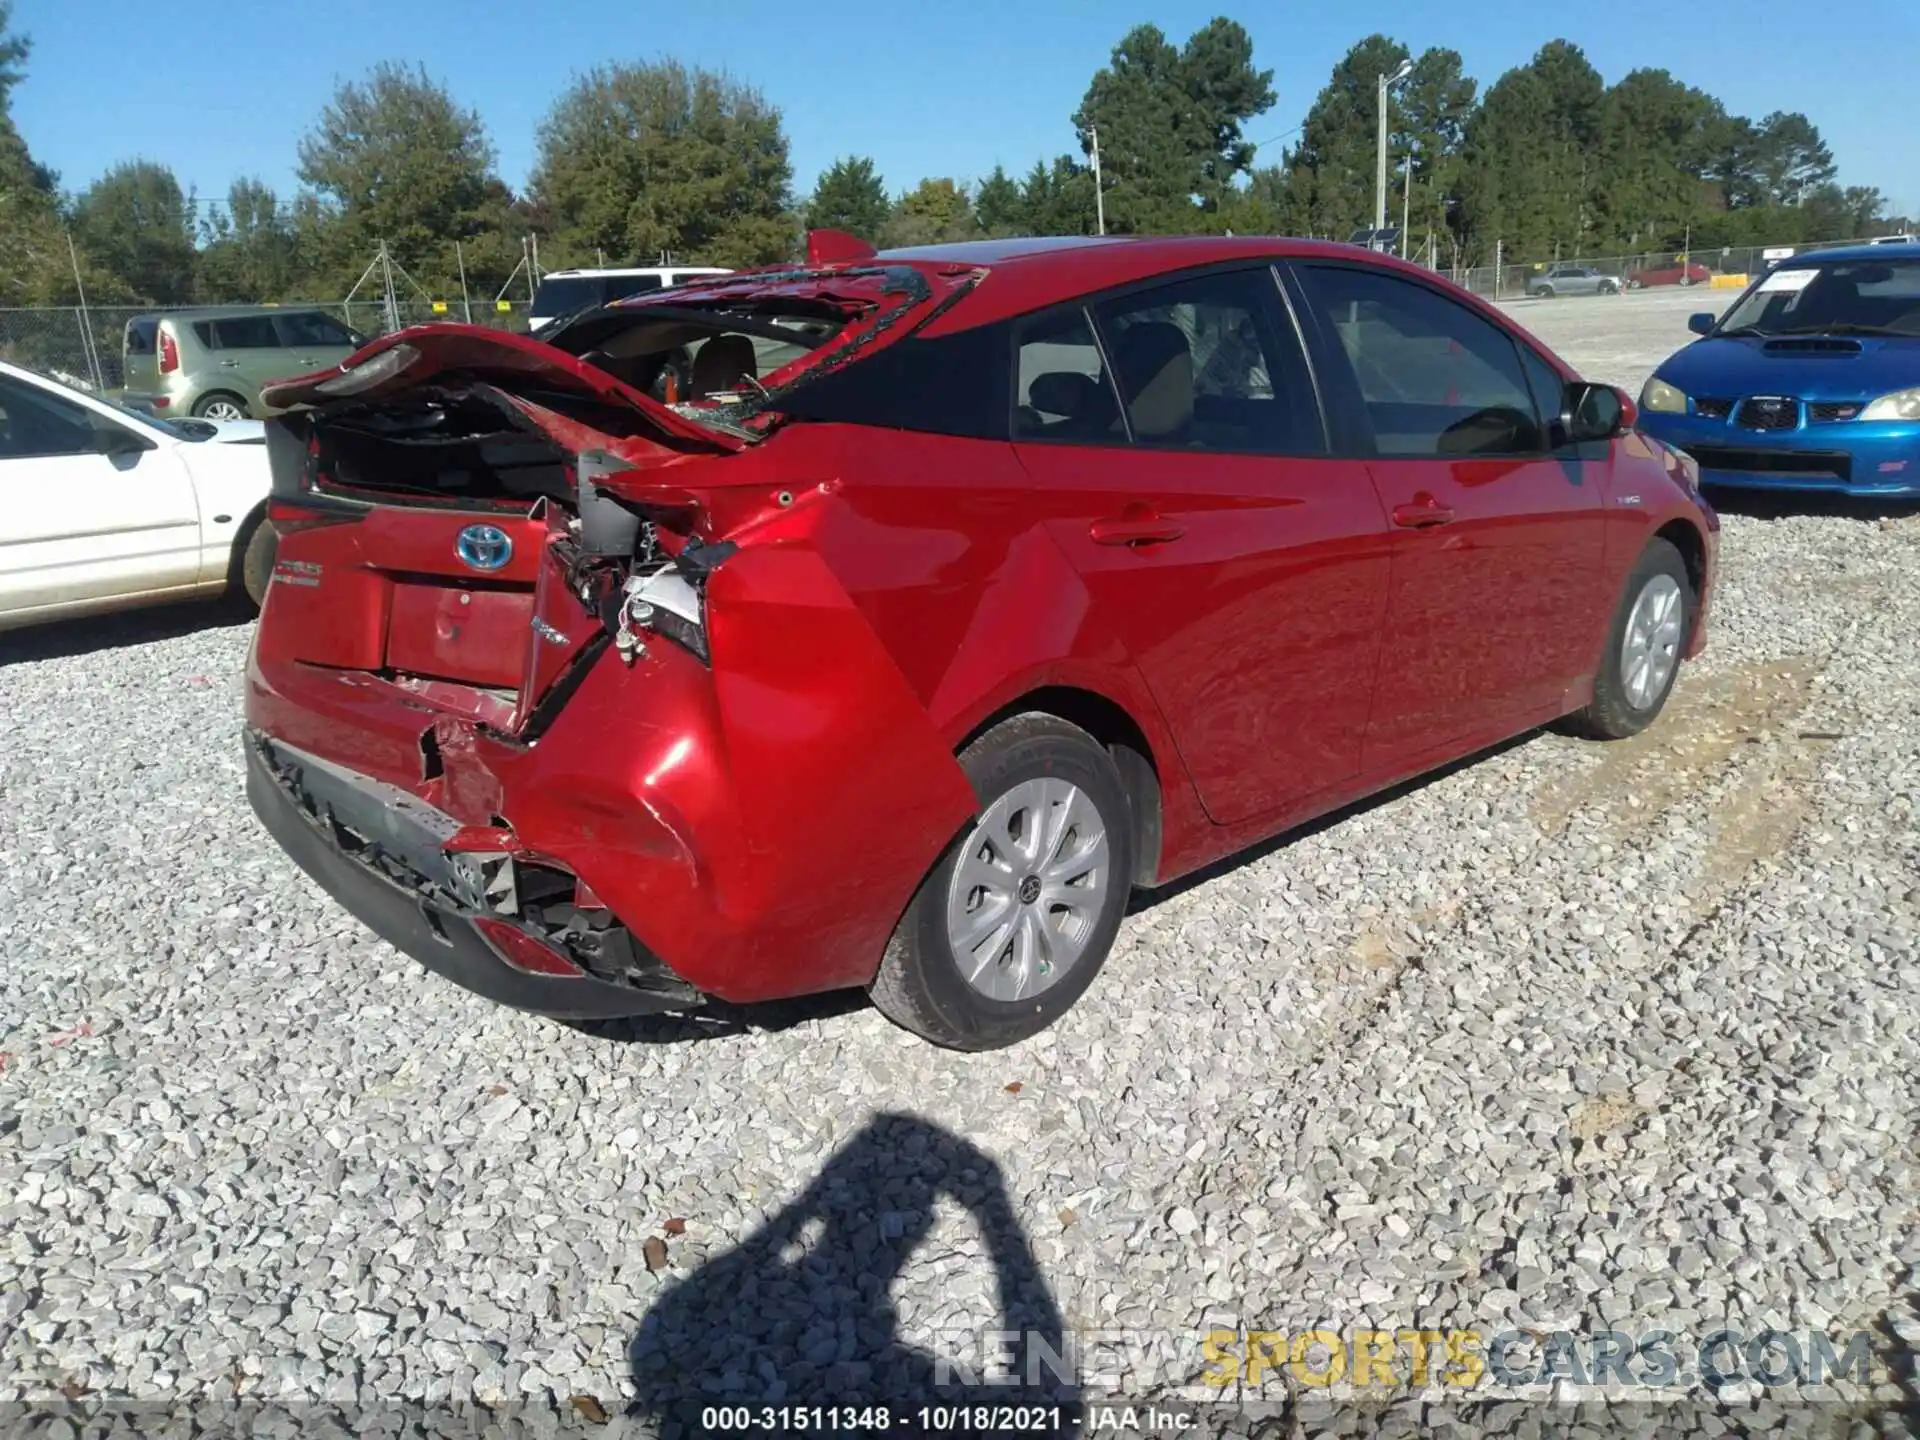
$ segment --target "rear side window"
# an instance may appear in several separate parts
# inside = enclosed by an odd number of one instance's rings
[[[136,319],[128,323],[125,334],[124,353],[129,356],[150,356],[155,353],[158,321],[154,319]]]
[[[533,311],[542,316],[556,317],[600,305],[603,299],[603,286],[601,280],[582,277],[565,277],[544,279],[538,287],[532,307]]]
[[[908,337],[815,379],[805,380],[775,402],[778,409],[794,418],[864,425],[974,438],[1007,439],[1007,362],[1009,339],[1007,326],[995,323],[937,338]]]
[[[262,315],[218,318],[210,322],[212,338],[211,348],[222,350],[247,349],[270,349],[281,348],[273,317]],[[196,324],[195,329],[205,339],[201,324]]]
[[[352,345],[352,336],[343,324],[329,316],[315,312],[289,312],[271,317],[280,337],[280,345],[289,348],[308,346],[347,347]]]
[[[1107,300],[1095,310],[1135,444],[1234,453],[1302,455],[1324,453],[1325,443],[1311,381],[1298,340],[1280,305],[1272,272],[1264,268],[1202,275]]]
[[[654,275],[632,275],[628,276],[608,276],[602,283],[602,295],[606,303],[633,295],[655,291],[664,288],[661,277]]]
[[[1532,395],[1514,342],[1503,329],[1456,302],[1417,282],[1348,267],[1306,266],[1299,272],[1320,323],[1348,367],[1379,455],[1409,457],[1539,453],[1545,446]]]
[[[1033,320],[1020,332],[1016,354],[1014,436],[1023,440],[1062,440],[1083,443],[1124,443],[1125,431],[1094,332],[1085,312],[1078,309]]]

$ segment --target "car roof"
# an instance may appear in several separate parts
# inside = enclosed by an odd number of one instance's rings
[[[1275,236],[1075,236],[973,241],[884,251],[863,264],[898,262],[941,268],[967,266],[984,268],[989,274],[960,305],[925,328],[928,336],[969,328],[1171,272],[1236,261],[1319,259],[1365,264],[1434,281],[1442,278],[1424,267],[1352,244]]]
[[[231,318],[255,315],[331,313],[335,307],[325,302],[213,306],[189,307],[144,313],[133,318],[137,320],[191,320],[211,318]]]
[[[1913,245],[1911,254],[1901,245],[1879,245],[1870,243],[1805,251],[1777,262],[1778,268],[1803,268],[1811,264],[1864,260],[1884,264],[1902,258],[1920,258],[1920,244]]]

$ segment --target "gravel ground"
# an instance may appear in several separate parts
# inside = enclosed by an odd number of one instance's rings
[[[857,1005],[827,1002],[594,1038],[474,1000],[375,942],[279,856],[244,806],[237,728],[247,626],[202,609],[0,637],[0,947],[0,1401],[86,1395],[437,1403],[541,1401],[586,1428],[634,1398],[922,1395],[955,1330],[1159,1331],[1187,1348],[1208,1327],[1742,1330],[1874,1328],[1891,1356],[1920,1338],[1914,1111],[1920,1052],[1914,997],[1920,912],[1920,518],[1833,506],[1730,512],[1712,643],[1649,735],[1606,748],[1538,734],[1141,906],[1095,988],[1059,1028],[1011,1052],[969,1057],[931,1050]],[[1513,313],[1595,376],[1636,386],[1707,298],[1698,292],[1515,304]],[[1199,1364],[1119,1375],[1122,1389],[1191,1380]],[[1708,1400],[1742,1415],[1755,1390],[1735,1383]]]

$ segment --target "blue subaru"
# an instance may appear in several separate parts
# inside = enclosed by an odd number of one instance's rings
[[[1860,495],[1920,495],[1920,244],[1859,246],[1811,253],[1780,263],[1749,287],[1723,316],[1693,314],[1688,327],[1700,337],[1661,364],[1641,392],[1640,429],[1694,457],[1705,485],[1823,490]]]

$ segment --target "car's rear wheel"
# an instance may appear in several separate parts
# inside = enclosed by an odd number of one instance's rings
[[[1603,282],[1599,288],[1601,293],[1606,294],[1619,294],[1621,288],[1618,282]]]
[[[248,419],[250,415],[246,402],[240,397],[224,392],[214,392],[200,398],[194,405],[191,412],[195,417],[217,421],[232,421]]]
[[[1535,293],[1538,298],[1554,298],[1555,294],[1554,288],[1549,285],[1542,285],[1536,289]]]
[[[1121,774],[1105,750],[1088,733],[1053,716],[1029,712],[994,726],[958,757],[979,799],[979,814],[923,881],[890,940],[869,994],[887,1018],[939,1045],[960,1050],[987,1050],[1014,1044],[1051,1025],[1085,991],[1106,959],[1127,906],[1134,868],[1131,808]]]
[[[1678,284],[1683,287],[1690,287],[1696,283],[1694,278],[1689,274],[1684,273],[1679,277]]]
[[[1671,542],[1657,537],[1649,543],[1629,577],[1615,614],[1596,678],[1593,702],[1570,718],[1573,730],[1594,739],[1622,739],[1641,732],[1658,716],[1672,691],[1698,602],[1683,557]]]

